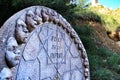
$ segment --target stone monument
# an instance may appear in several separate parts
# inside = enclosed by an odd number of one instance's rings
[[[69,23],[59,14],[55,11],[46,7],[42,6],[33,6],[28,8],[27,8],[15,14],[4,23],[0,30],[0,80],[90,80],[89,64],[86,52],[83,46],[81,41],[76,33]]]

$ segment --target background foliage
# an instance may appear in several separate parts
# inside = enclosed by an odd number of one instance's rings
[[[90,11],[94,12],[100,16],[103,22],[103,24],[104,24],[107,31],[115,31],[118,27],[119,25],[120,27],[120,13],[119,15],[120,11],[120,8],[119,8],[115,10],[110,9],[101,5],[94,7],[90,7],[89,10]]]
[[[94,41],[93,34],[94,36],[94,30],[88,25],[84,26],[75,26],[74,28],[77,32],[81,39],[88,54],[88,56],[90,64],[91,80],[120,80],[120,55],[119,55],[114,52],[113,52],[102,46],[100,46],[98,47]]]
[[[59,13],[61,14],[70,21],[73,20],[74,20],[75,17],[72,17],[76,15],[74,14],[75,10],[75,6],[77,5],[73,4],[71,4],[70,5],[69,0],[0,0],[0,12],[1,10],[0,15],[0,27],[5,21],[6,20],[15,13],[21,10],[22,9],[26,8],[27,7],[36,5],[45,6],[51,8],[55,10]]]

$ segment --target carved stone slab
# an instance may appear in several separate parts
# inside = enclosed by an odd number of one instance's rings
[[[2,43],[6,44],[4,45],[12,45],[12,48],[14,44],[9,44],[12,43],[17,42],[17,44],[15,48],[11,49],[11,46],[10,47],[10,51],[8,48],[4,50],[5,54],[12,53],[17,54],[13,52],[20,50],[20,56],[18,59],[18,55],[15,55],[15,59],[17,58],[17,61],[19,58],[19,62],[13,65],[12,65],[16,60],[14,61],[9,60],[11,59],[11,55],[7,57],[3,56],[10,62],[10,64],[6,64],[11,71],[13,76],[9,77],[10,79],[17,80],[90,80],[89,68],[89,64],[86,52],[83,46],[81,41],[76,33],[68,22],[59,14],[53,10],[42,6],[34,6],[27,8],[19,12],[14,15],[9,19],[6,22],[2,27],[0,31],[0,36],[3,38],[0,40],[4,40]],[[17,41],[14,41],[8,42],[8,39],[12,37]],[[0,78],[6,78],[1,76],[0,74]],[[8,63],[7,60],[6,63]]]

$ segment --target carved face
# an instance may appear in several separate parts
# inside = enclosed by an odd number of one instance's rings
[[[26,18],[26,22],[28,29],[30,32],[34,30],[36,27],[35,25],[37,25],[37,22],[35,20],[35,15],[33,11],[29,10],[27,13]]]
[[[21,20],[19,19],[17,22],[16,31],[16,35],[17,41],[21,43],[25,43],[27,40],[28,34],[28,30],[25,23]]]
[[[12,80],[12,73],[10,69],[8,68],[3,68],[1,72],[0,73],[0,80]]]
[[[7,45],[5,50],[6,56],[6,58],[8,62],[8,66],[12,67],[16,66],[19,62],[20,56],[20,50],[18,49],[18,45],[14,37],[10,37],[7,42]]]

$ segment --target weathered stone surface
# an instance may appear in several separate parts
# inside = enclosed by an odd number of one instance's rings
[[[14,37],[17,42],[17,44],[16,42],[17,48],[13,49],[13,52],[17,50],[20,50],[20,56],[19,63],[17,66],[13,64],[12,68],[8,66],[11,71],[13,75],[12,79],[10,74],[10,80],[11,79],[16,80],[90,80],[89,71],[89,64],[86,52],[78,36],[69,23],[59,14],[53,10],[42,6],[33,6],[28,8],[27,8],[17,13],[7,20],[0,30],[0,36],[2,36],[1,41],[3,41],[1,45],[0,46],[3,44],[7,45],[10,42],[7,42],[10,37]],[[4,61],[4,66],[0,65],[1,72],[0,74],[4,73],[3,68],[7,66],[7,65]],[[2,58],[4,58],[1,60],[5,60],[6,54],[5,56],[3,52],[5,52],[3,48],[5,47],[3,45],[0,50],[3,50],[1,54],[3,54]],[[12,56],[11,54],[8,58]],[[9,74],[5,73],[8,75],[9,75]],[[0,76],[2,79],[1,75]]]

